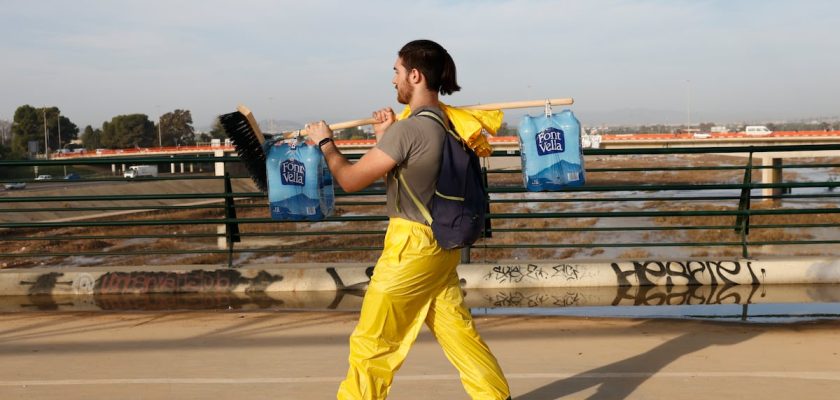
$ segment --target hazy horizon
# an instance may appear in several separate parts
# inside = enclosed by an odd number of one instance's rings
[[[385,106],[399,108],[391,81],[396,52],[407,41],[425,37],[440,42],[455,58],[462,91],[441,100],[454,105],[561,97],[575,97],[574,111],[585,125],[680,123],[699,122],[730,123],[840,118],[840,79],[835,71],[840,64],[840,36],[833,31],[840,21],[840,3],[828,1],[783,2],[779,1],[489,1],[341,2],[245,1],[234,3],[215,1],[25,1],[5,0],[0,18],[0,51],[4,60],[0,67],[0,119],[11,120],[18,105],[56,106],[81,129],[88,124],[97,127],[119,114],[145,113],[154,121],[160,114],[177,109],[191,110],[196,128],[206,129],[216,115],[233,111],[239,102],[248,105],[258,118],[303,122],[323,118],[333,122],[368,117],[372,110]],[[507,121],[515,125],[524,111],[511,111]]]

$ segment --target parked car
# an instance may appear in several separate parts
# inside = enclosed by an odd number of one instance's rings
[[[68,180],[76,180],[80,179],[80,175],[78,173],[74,172],[70,172],[70,173],[66,175],[63,179]]]
[[[13,183],[8,183],[4,184],[4,188],[7,190],[20,190],[25,188],[27,183],[23,182],[11,182]]]
[[[48,174],[43,174],[45,175],[38,175],[35,179],[36,181],[51,180],[54,178],[52,176]]]

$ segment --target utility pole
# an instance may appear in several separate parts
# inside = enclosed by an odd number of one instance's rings
[[[60,110],[57,114],[57,122],[58,142],[58,147],[59,151],[62,151],[62,147],[60,133]],[[66,165],[63,165],[64,175],[67,176],[67,169]]]
[[[44,125],[45,151],[45,160],[49,159],[48,152],[49,151],[48,144],[48,138],[47,123],[46,108],[44,105],[43,109],[44,119]]]
[[[691,81],[687,79],[687,125],[688,123],[686,132],[690,133],[691,119]]]
[[[162,135],[161,130],[162,120],[162,116],[160,108],[160,105],[156,105],[156,109],[158,113],[159,117],[158,129],[159,137],[159,147],[162,147]]]

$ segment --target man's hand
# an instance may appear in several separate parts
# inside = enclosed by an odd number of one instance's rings
[[[395,122],[396,118],[394,111],[389,107],[388,107],[372,112],[373,119],[377,121],[373,126],[377,142],[388,128]]]
[[[317,145],[322,140],[326,138],[333,138],[333,133],[329,126],[326,122],[322,120],[323,121],[312,122],[306,125],[304,131],[307,135],[310,141]]]

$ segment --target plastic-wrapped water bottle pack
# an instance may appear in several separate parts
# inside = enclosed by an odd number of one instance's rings
[[[561,190],[566,187],[583,185],[585,180],[581,143],[581,128],[579,122],[571,111],[567,109],[559,113],[532,117],[528,115],[524,116],[519,125],[520,150],[524,184],[528,191],[554,191]]]
[[[335,201],[332,176],[321,152],[317,145],[307,143],[299,138],[274,142],[268,146],[267,157],[267,175],[269,190],[269,204],[272,218],[278,220],[319,220],[333,214]]]

